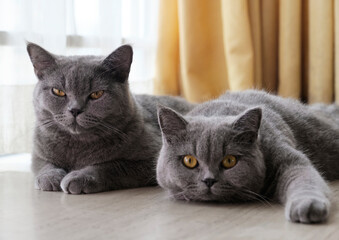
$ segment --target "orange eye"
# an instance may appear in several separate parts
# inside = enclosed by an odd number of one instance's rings
[[[229,169],[235,166],[237,162],[236,157],[232,155],[227,155],[222,161],[222,166],[227,169]]]
[[[196,158],[190,155],[186,155],[183,159],[183,163],[185,167],[186,165],[186,167],[191,169],[195,168],[198,164],[198,162]]]
[[[52,88],[52,92],[56,95],[60,97],[62,97],[66,95],[65,92],[64,92],[61,90],[54,88]]]
[[[98,99],[103,95],[104,91],[102,90],[100,91],[94,92],[90,94],[90,98],[93,99]]]

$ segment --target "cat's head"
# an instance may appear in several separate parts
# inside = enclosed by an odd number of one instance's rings
[[[238,116],[218,117],[184,117],[169,108],[160,107],[158,111],[158,116],[163,138],[163,146],[160,153],[157,165],[157,180],[160,186],[168,190],[172,197],[179,199],[199,201],[223,201],[227,202],[238,201],[253,200],[258,198],[258,193],[263,186],[266,169],[262,153],[258,144],[259,132],[262,110],[258,108],[251,109]]]
[[[41,126],[48,126],[53,125],[72,134],[78,134],[101,131],[104,132],[114,130],[123,122],[128,121],[129,111],[132,111],[132,102],[127,81],[132,61],[133,52],[131,47],[127,45],[121,46],[105,58],[93,56],[58,56],[50,53],[41,47],[32,43],[27,43],[27,50],[35,71],[38,81],[34,93],[34,104],[38,121]]]

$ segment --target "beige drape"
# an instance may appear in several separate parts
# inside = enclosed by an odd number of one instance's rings
[[[283,96],[297,98],[310,102],[339,102],[339,0],[207,0],[160,0],[159,27],[159,38],[156,65],[156,76],[154,82],[154,93],[159,94],[182,95],[191,101],[198,102],[217,97],[227,90],[242,90],[250,88],[265,89]]]

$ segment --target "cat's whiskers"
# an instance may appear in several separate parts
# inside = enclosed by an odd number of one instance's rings
[[[270,202],[263,196],[248,189],[246,189],[242,187],[238,187],[232,184],[228,183],[229,184],[225,184],[221,185],[220,190],[220,195],[230,195],[230,193],[232,193],[241,198],[245,196],[251,200],[255,200],[260,202],[265,205],[272,206]]]
[[[108,124],[103,122],[99,122],[100,125],[104,127],[108,130],[110,130],[117,134],[125,143],[128,140],[126,136],[126,133],[125,133],[118,129]]]
[[[176,193],[172,193],[172,197],[183,200],[187,201],[191,201],[193,199],[188,198],[186,195],[189,191],[189,196],[195,196],[197,192],[196,189],[196,184],[192,183],[194,184],[188,184],[180,188],[180,190],[176,190]],[[199,197],[199,194],[198,195]]]
[[[36,125],[36,127],[41,128],[48,128],[52,126],[54,122],[52,120],[48,119],[42,122],[41,121],[37,123],[39,124]]]
[[[247,193],[253,196],[255,196],[255,198],[261,202],[270,206],[271,208],[272,206],[272,204],[263,196],[248,189],[242,189],[242,191]]]
[[[78,119],[78,124],[83,127],[88,128],[89,128],[97,124],[98,124],[98,120],[92,117],[85,116],[85,118],[83,119]],[[87,126],[84,126],[85,125]]]
[[[192,189],[190,190],[194,189],[192,190],[196,189],[196,184],[189,184],[184,187],[186,189]]]
[[[66,115],[62,113],[63,114],[56,114],[53,116],[56,121],[61,124],[66,125],[70,125],[73,123],[67,124],[67,121],[64,120],[67,120],[67,116]]]
[[[263,204],[271,207],[272,206],[268,201],[263,199],[264,198],[259,197],[248,192],[243,191],[241,192],[247,199],[248,200],[252,200],[257,201]]]
[[[152,182],[156,182],[156,176],[149,176],[148,180],[146,180],[146,184],[150,184]]]
[[[182,190],[177,192],[173,194],[172,193],[172,197],[176,199],[179,199],[187,201],[191,201],[191,199],[187,198],[186,194],[185,196],[185,192],[186,191]]]
[[[80,120],[80,123],[83,123],[94,126],[95,124],[97,127],[97,129],[104,133],[107,133],[107,130],[111,130],[112,131],[120,137],[123,141],[123,142],[127,142],[127,138],[125,133],[118,129],[102,121],[98,118],[94,116],[88,115],[83,118],[85,119]]]
[[[204,194],[199,190],[197,185],[195,184],[191,184],[186,186],[183,192],[183,195],[187,201],[188,198],[186,196],[187,193],[190,197],[189,200],[195,199],[193,200],[198,200],[200,199],[202,195],[206,195]]]

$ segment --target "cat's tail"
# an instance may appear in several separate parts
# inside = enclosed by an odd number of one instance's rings
[[[339,125],[339,105],[335,104],[328,104],[316,103],[318,104],[313,104],[309,106],[312,112],[316,113],[317,114],[321,114],[328,118],[329,118],[335,122]]]

